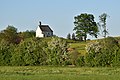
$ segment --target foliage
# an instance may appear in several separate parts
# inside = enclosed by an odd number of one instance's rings
[[[19,38],[25,39],[33,37],[35,37],[35,31],[31,30],[31,31],[26,30],[28,31],[23,32],[19,32],[18,35],[21,37]]]
[[[65,64],[67,61],[68,56],[67,51],[68,46],[66,41],[62,39],[57,37],[53,37],[51,41],[49,42],[48,43],[48,47],[46,48],[45,49],[47,56],[47,64],[50,65],[65,65]]]
[[[120,66],[120,39],[118,38],[109,37],[104,39],[88,41],[86,42],[80,42],[57,37],[41,38],[35,38],[32,33],[33,32],[28,33],[30,32],[17,33],[17,29],[13,27],[10,26],[4,30],[0,32],[0,66],[6,66],[10,65],[15,66],[27,66],[48,65],[67,65],[86,66],[91,66],[89,67],[100,66]],[[19,36],[21,39],[21,36],[24,36],[22,40],[18,43],[14,42]],[[73,51],[67,52],[69,51],[68,48],[74,49]],[[89,44],[86,46],[87,42]],[[86,52],[85,49],[85,45],[86,47]],[[10,40],[10,41],[8,40],[9,38]],[[26,35],[21,35],[24,34]],[[8,36],[10,37],[5,37]],[[15,36],[17,37],[14,37]]]
[[[100,15],[99,18],[100,22],[98,23],[100,27],[104,28],[103,29],[102,34],[103,32],[103,34],[106,39],[106,36],[108,33],[106,25],[106,21],[107,17],[108,17],[110,16],[105,13],[104,13]]]
[[[70,33],[67,35],[67,39],[71,39],[71,34]]]
[[[113,38],[111,37],[107,37],[109,38],[106,38],[102,40],[101,40],[98,42],[91,43],[87,45],[86,49],[87,51],[86,60],[85,58],[86,62],[87,67],[88,66],[93,66],[91,67],[96,66],[114,66],[116,61],[116,63],[119,63],[120,61],[120,57],[117,56],[119,53],[120,55],[119,50],[120,48],[117,41]]]
[[[45,51],[44,53],[43,48],[44,48],[48,45],[46,43],[40,40],[38,40],[34,38],[30,38],[26,40],[21,42],[17,47],[15,50],[16,53],[14,54],[12,54],[12,60],[11,61],[13,65],[20,65],[18,66],[25,65],[41,65],[45,64],[46,56]]]
[[[17,28],[13,27],[15,26],[11,26],[7,25],[9,26],[4,30],[0,32],[1,36],[1,38],[5,40],[10,43],[14,43],[13,44],[19,43],[18,37],[17,34]]]
[[[76,32],[76,35],[79,39],[80,36],[84,36],[84,39],[86,42],[87,34],[89,34],[93,36],[97,37],[98,31],[99,31],[96,23],[94,20],[94,16],[91,14],[83,13],[85,14],[81,14],[79,15],[74,17],[75,21],[75,23],[74,21],[75,26],[73,30],[77,31]]]
[[[72,40],[76,40],[75,34],[73,32],[72,36]]]
[[[77,59],[77,63],[76,64],[77,66],[81,66],[81,67],[85,66],[85,56],[79,56]]]
[[[11,54],[13,50],[13,45],[8,43],[9,42],[7,42],[3,40],[0,42],[0,66],[5,66],[10,65],[11,55]]]
[[[66,61],[70,60],[68,58],[67,50],[68,46],[66,41],[62,39],[57,37],[53,37],[52,40],[47,42],[42,39],[38,38],[28,38],[22,41],[18,44],[17,45],[15,44],[9,44],[7,41],[3,40],[1,41],[0,46],[0,65],[6,65],[21,66],[25,66],[32,65],[30,66],[37,65],[65,65],[69,62]]]

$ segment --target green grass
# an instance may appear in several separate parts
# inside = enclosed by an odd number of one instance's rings
[[[80,54],[85,55],[86,51],[85,48],[88,42],[89,43],[91,41],[84,42],[83,40],[82,42],[70,43],[69,42],[70,48],[75,48]]]
[[[72,43],[68,43],[70,44],[70,48],[75,48],[80,54],[85,55],[86,53],[86,52],[85,48],[87,44],[93,42],[101,40],[105,39],[104,38],[102,39],[91,40],[85,41],[87,42],[82,41],[82,42],[77,41]],[[120,47],[120,37],[112,37],[117,40]]]
[[[15,67],[5,66],[1,66],[0,69],[0,80],[102,80],[100,79],[105,80],[120,80],[120,68],[93,68],[83,67],[85,68],[77,67],[54,67],[50,66],[52,67],[44,66],[27,66],[21,67],[13,66]]]

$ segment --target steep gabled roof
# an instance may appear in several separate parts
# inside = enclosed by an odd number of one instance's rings
[[[51,28],[47,25],[41,25],[41,21],[40,23],[39,21],[40,25],[39,26],[42,31],[47,32],[53,32]]]

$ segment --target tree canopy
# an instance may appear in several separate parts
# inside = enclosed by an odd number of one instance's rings
[[[76,32],[76,37],[80,38],[78,37],[83,36],[85,41],[86,41],[87,35],[88,34],[92,36],[95,36],[97,39],[97,35],[99,31],[98,28],[98,27],[95,21],[94,20],[94,16],[91,14],[84,13],[79,15],[78,15],[73,18],[75,19],[74,24],[75,26],[73,30],[77,31]]]
[[[13,26],[8,25],[8,27],[4,30],[3,30],[0,32],[1,38],[9,42],[10,43],[17,43],[18,41],[17,30],[18,29]]]

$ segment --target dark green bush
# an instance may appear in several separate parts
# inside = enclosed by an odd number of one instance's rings
[[[15,47],[11,44],[10,44],[4,40],[3,39],[0,43],[0,67],[1,65],[5,66],[10,65],[11,55],[12,57],[11,53],[13,53],[13,47]]]

